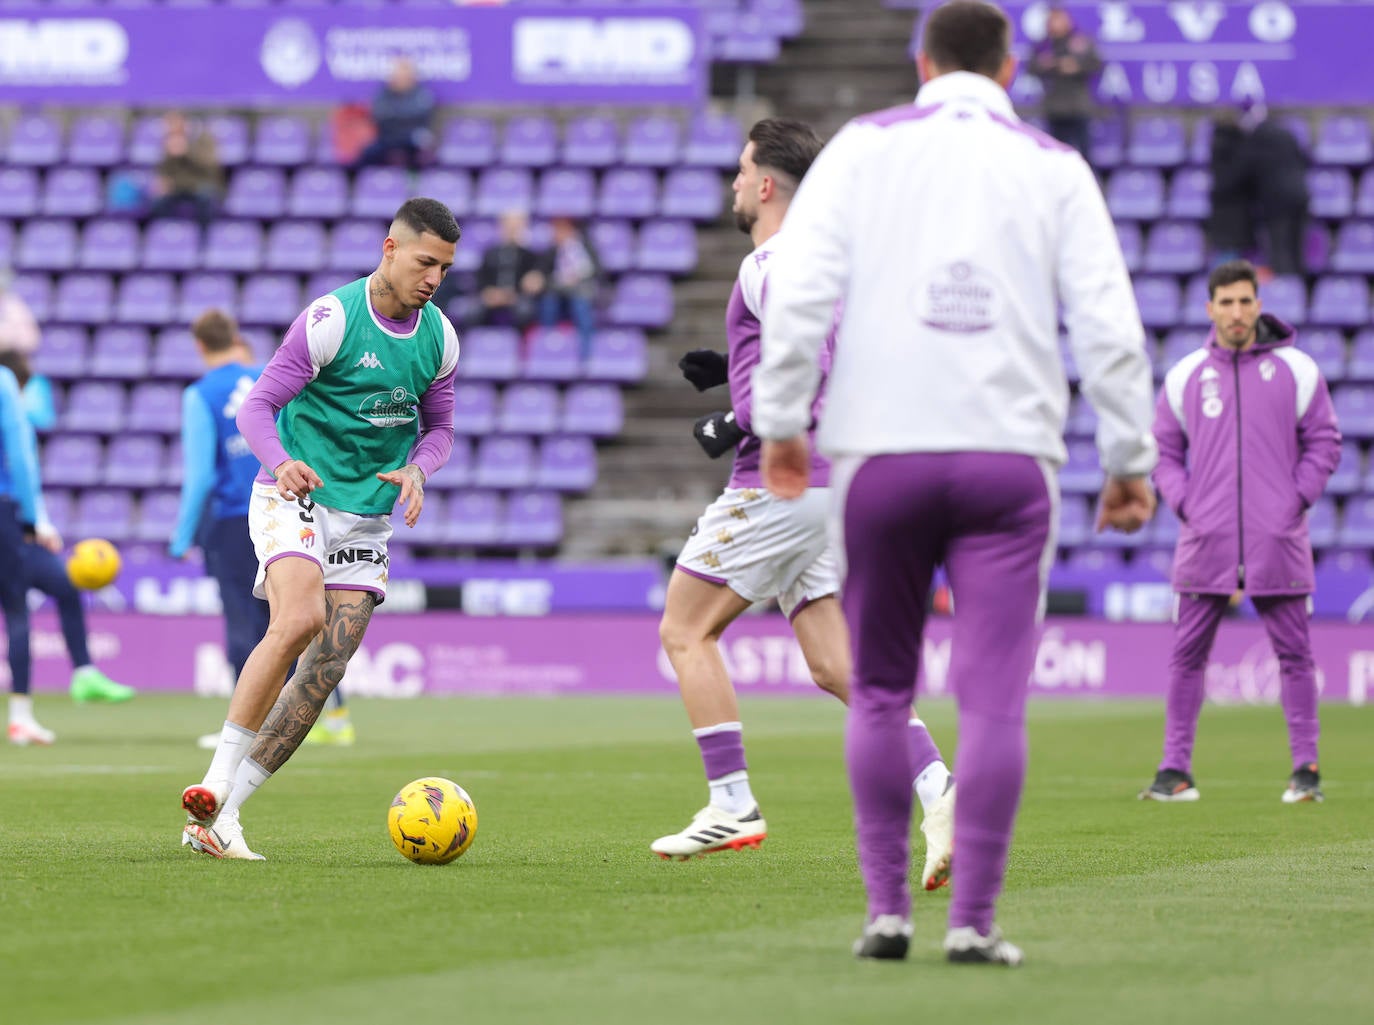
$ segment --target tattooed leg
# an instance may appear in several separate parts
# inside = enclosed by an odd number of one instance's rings
[[[302,655],[295,674],[285,685],[263,724],[249,757],[268,772],[275,772],[291,757],[315,723],[326,701],[343,676],[348,662],[360,645],[377,602],[374,594],[365,591],[331,590],[327,592],[326,626]]]

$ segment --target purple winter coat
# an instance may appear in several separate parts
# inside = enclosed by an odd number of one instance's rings
[[[1301,595],[1314,590],[1313,558],[1305,512],[1321,495],[1340,458],[1341,438],[1327,386],[1312,358],[1293,347],[1294,329],[1269,314],[1261,315],[1255,346],[1238,352],[1220,345],[1213,330],[1204,347],[1181,359],[1167,374],[1157,404],[1154,430],[1160,457],[1153,478],[1160,494],[1182,521],[1172,569],[1174,590],[1184,593],[1231,594],[1241,587],[1250,595]]]

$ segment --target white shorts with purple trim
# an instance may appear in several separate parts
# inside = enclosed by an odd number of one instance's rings
[[[260,599],[266,598],[265,577],[267,567],[280,558],[292,556],[308,558],[322,567],[326,589],[364,590],[374,593],[380,602],[384,600],[389,576],[388,542],[393,530],[387,515],[360,515],[329,508],[311,502],[308,498],[292,501],[281,498],[272,484],[254,483],[248,515],[250,533],[259,562],[253,594]]]
[[[789,619],[809,602],[840,592],[837,563],[827,543],[827,519],[830,501],[829,488],[811,488],[799,499],[790,502],[777,499],[761,488],[728,489],[702,514],[677,559],[677,568],[692,576],[726,586],[751,603],[776,598]]]

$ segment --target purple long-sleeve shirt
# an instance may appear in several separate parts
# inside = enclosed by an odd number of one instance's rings
[[[734,465],[728,486],[732,488],[761,487],[761,441],[752,432],[752,374],[760,359],[761,316],[765,297],[768,263],[782,234],[778,233],[755,249],[742,263],[726,312],[726,331],[728,350],[729,391],[736,422],[747,434],[737,447]],[[821,378],[812,407],[812,429],[808,433],[812,455],[810,485],[816,487],[828,486],[831,464],[816,452],[814,428],[821,411],[827,378],[831,367],[835,337],[833,328],[821,352]]]
[[[277,413],[314,379],[316,371],[310,354],[307,332],[307,307],[288,329],[283,342],[244,401],[236,419],[240,432],[263,467],[257,478],[259,482],[272,483],[275,479],[270,472],[292,457],[282,445],[276,425]],[[428,478],[448,460],[453,444],[454,386],[455,369],[435,380],[419,399],[421,430],[408,459]],[[401,335],[413,329],[418,312],[401,322],[376,314],[383,324]]]

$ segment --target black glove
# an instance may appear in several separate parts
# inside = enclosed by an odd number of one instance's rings
[[[734,411],[711,413],[697,420],[693,432],[694,436],[703,449],[712,459],[716,459],[735,448],[738,443],[746,437],[746,432],[736,423]]]
[[[728,379],[728,358],[725,354],[707,349],[697,349],[690,351],[680,359],[678,366],[684,376],[700,392],[727,383]]]

